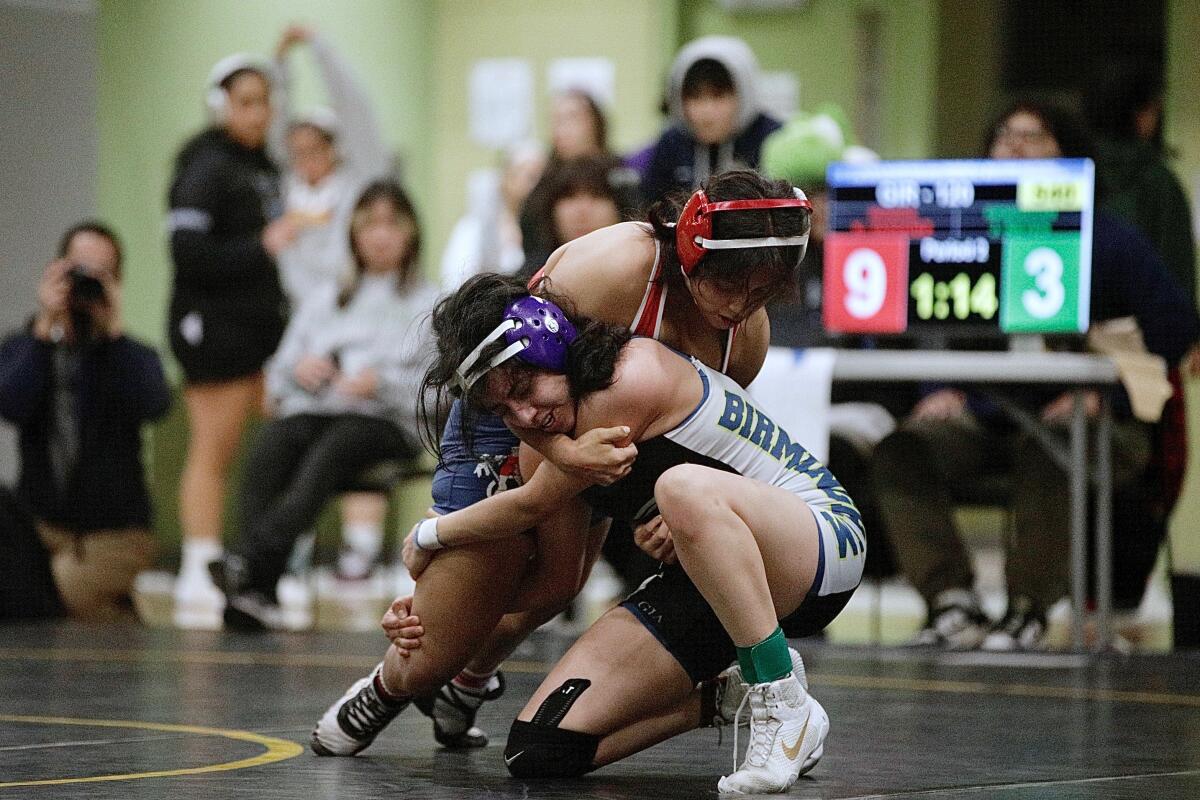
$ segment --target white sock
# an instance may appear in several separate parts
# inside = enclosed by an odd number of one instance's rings
[[[343,530],[343,546],[339,554],[338,566],[341,573],[348,576],[367,576],[379,555],[382,547],[383,530],[381,526],[367,522],[345,523]]]
[[[802,659],[797,670],[795,663],[793,666],[793,673],[802,686],[803,687],[807,688],[808,684],[806,675],[806,671]]]
[[[208,577],[207,565],[211,562],[220,559],[223,554],[223,548],[220,541],[208,539],[185,539],[182,543],[180,574],[200,573]]]
[[[345,548],[354,552],[366,560],[373,562],[378,556],[382,547],[383,530],[381,525],[368,522],[354,522],[345,524],[343,528],[343,543]]]

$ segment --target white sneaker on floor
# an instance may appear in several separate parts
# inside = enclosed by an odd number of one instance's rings
[[[173,613],[173,622],[176,627],[187,629],[206,630],[220,630],[223,625],[223,614],[225,607],[225,597],[212,580],[207,570],[188,569],[180,573],[175,582],[173,593],[174,606]]]
[[[993,651],[1036,651],[1044,649],[1044,640],[1047,628],[1046,613],[1041,607],[1027,598],[1018,597],[1010,599],[1006,614],[992,629],[982,643],[982,649]]]
[[[315,596],[312,588],[306,579],[289,573],[281,577],[277,584],[276,594],[280,607],[283,627],[290,631],[301,631],[310,630],[314,624],[314,610]]]
[[[749,686],[742,681],[742,675],[739,664],[735,662],[718,676],[716,707],[716,715],[713,720],[714,727],[722,727],[734,723]],[[807,690],[808,686],[803,660],[795,648],[788,647],[794,674],[800,682],[802,687]],[[743,727],[749,725],[749,716],[742,718],[739,724]]]
[[[830,727],[827,713],[808,693],[796,676],[790,675],[777,681],[749,686],[744,701],[749,703],[751,711],[750,740],[743,763],[733,773],[720,779],[718,789],[723,794],[755,794],[784,792],[803,774],[814,767],[823,753],[823,745]],[[737,753],[735,728],[735,760]]]
[[[974,650],[982,644],[990,628],[990,622],[981,609],[978,597],[973,591],[965,589],[950,589],[940,593],[932,602],[926,624],[910,642],[911,646],[940,648],[955,651]]]
[[[318,722],[311,735],[310,745],[315,754],[322,756],[353,756],[370,745],[382,730],[408,705],[409,700],[396,704],[385,702],[374,688],[374,677],[383,669],[380,662],[369,675],[355,682],[340,699],[329,707]]]

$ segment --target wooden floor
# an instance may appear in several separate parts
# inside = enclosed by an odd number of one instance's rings
[[[253,637],[140,629],[97,629],[60,624],[0,627],[0,797],[59,798],[441,798],[501,800],[507,798],[715,798],[717,778],[730,769],[733,758],[730,736],[719,745],[714,730],[693,732],[579,780],[528,784],[509,778],[500,757],[509,722],[566,642],[552,635],[538,635],[508,664],[508,694],[483,709],[479,724],[494,736],[491,747],[466,754],[438,750],[425,719],[410,709],[361,756],[351,759],[315,758],[307,749],[308,732],[324,708],[375,663],[381,651],[378,635],[334,633]],[[920,797],[925,798],[1200,798],[1200,656],[1133,657],[937,655],[898,649],[848,649],[801,642],[814,694],[831,714],[832,730],[823,761],[789,793],[796,798]]]

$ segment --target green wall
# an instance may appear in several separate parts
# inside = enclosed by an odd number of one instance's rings
[[[1169,0],[1167,24],[1166,139],[1178,155],[1173,165],[1191,196],[1194,221],[1200,193],[1200,106],[1196,99],[1200,94],[1200,20],[1194,0]],[[1189,451],[1189,466],[1182,495],[1172,522],[1170,554],[1177,570],[1200,576],[1200,378],[1187,380]]]
[[[388,141],[395,147],[426,226],[426,268],[435,268],[451,226],[463,211],[467,173],[496,162],[496,154],[473,144],[467,136],[467,88],[471,65],[478,58],[515,56],[529,59],[535,69],[538,133],[546,130],[545,66],[560,56],[601,56],[616,63],[616,101],[611,113],[612,144],[619,149],[637,148],[657,134],[661,124],[657,110],[666,71],[679,44],[714,32],[741,36],[754,48],[764,69],[792,71],[799,80],[802,108],[833,100],[854,114],[856,98],[869,76],[861,75],[857,39],[861,15],[878,14],[883,49],[878,87],[879,140],[870,143],[889,159],[971,151],[989,107],[980,95],[996,91],[996,0],[965,4],[942,0],[813,0],[797,11],[731,13],[714,0],[344,0],[336,4],[315,0],[100,0],[99,163],[97,206],[127,240],[126,313],[132,333],[161,346],[171,271],[163,232],[171,162],[181,143],[204,124],[201,100],[204,80],[213,62],[233,51],[269,52],[289,21],[310,23],[327,34],[359,71],[379,107]],[[1168,138],[1179,152],[1177,166],[1190,191],[1200,175],[1200,50],[1200,22],[1192,0],[1168,0]],[[1174,529],[1180,555],[1200,571],[1200,470],[1192,470]],[[184,434],[178,410],[154,443],[160,498],[172,494]],[[312,69],[298,70],[300,105],[317,97]],[[173,528],[173,499],[162,504],[161,523],[169,537]],[[1200,402],[1192,402],[1192,431],[1200,431]],[[974,30],[968,43],[954,31]],[[967,48],[969,69],[957,70]],[[1193,399],[1200,400],[1200,385],[1191,384]],[[969,93],[970,103],[953,97]]]
[[[861,75],[857,44],[858,18],[865,13],[879,14],[883,49],[879,93],[883,108],[870,110],[880,116],[880,140],[866,143],[886,158],[912,158],[929,156],[933,140],[936,49],[935,0],[842,0],[835,2],[816,0],[795,11],[729,12],[713,0],[681,0],[681,31],[685,41],[702,35],[721,34],[740,36],[751,46],[764,70],[792,72],[799,80],[801,109],[810,109],[823,102],[837,102],[854,118],[856,98],[867,76]]]
[[[240,50],[269,55],[286,24],[296,21],[312,24],[326,34],[359,71],[380,110],[387,137],[405,163],[407,176],[422,207],[429,203],[430,167],[427,154],[431,133],[425,124],[432,103],[427,87],[433,63],[432,6],[422,0],[341,0],[337,5],[317,0],[257,0],[251,4],[234,0],[102,0],[100,6],[100,61],[98,206],[127,241],[126,313],[131,331],[145,339],[162,344],[171,271],[164,229],[167,190],[174,157],[183,141],[206,124],[202,103],[204,83],[211,66],[221,57]],[[298,70],[300,106],[317,97],[312,69]],[[297,64],[312,63],[301,53]]]
[[[127,239],[127,312],[133,333],[161,344],[171,274],[164,232],[166,192],[174,156],[182,142],[205,123],[201,101],[204,78],[214,61],[235,50],[269,53],[286,23],[300,20],[325,32],[360,72],[380,110],[387,138],[400,157],[405,177],[419,203],[426,229],[426,268],[434,269],[450,229],[464,208],[466,175],[473,169],[496,164],[497,154],[474,144],[467,135],[467,86],[472,63],[479,58],[519,56],[530,60],[536,77],[536,117],[539,134],[546,131],[545,67],[561,56],[603,56],[616,63],[616,101],[611,113],[611,143],[618,149],[633,149],[652,139],[662,126],[657,109],[667,68],[679,43],[714,31],[743,36],[755,49],[765,69],[794,71],[800,81],[802,107],[831,99],[852,109],[860,79],[855,54],[855,18],[861,10],[880,13],[884,44],[880,151],[886,157],[920,157],[931,153],[934,129],[936,35],[926,23],[936,7],[935,0],[815,2],[797,12],[730,14],[712,0],[500,0],[472,4],[458,0],[348,0],[334,5],[318,0],[201,0],[101,0],[98,206]],[[318,97],[310,64],[301,54],[297,63],[300,106]]]
[[[498,154],[475,144],[469,137],[467,95],[469,77],[474,60],[489,58],[519,57],[530,61],[535,79],[535,125],[543,139],[547,130],[548,100],[545,73],[550,60],[562,57],[601,57],[610,59],[616,66],[614,107],[608,111],[610,146],[619,151],[640,147],[657,133],[660,123],[657,111],[666,69],[676,45],[677,9],[672,2],[652,0],[492,0],[476,3],[441,0],[436,5],[436,26],[433,32],[435,68],[431,75],[434,140],[431,155],[434,174],[433,205],[427,216],[435,251],[439,255],[454,222],[465,211],[466,177],[471,170],[498,164]]]
[[[433,6],[423,0],[342,0],[336,5],[318,0],[257,0],[253,4],[231,0],[101,0],[99,17],[100,85],[98,108],[100,140],[97,207],[124,237],[126,248],[124,312],[132,334],[157,345],[165,356],[165,319],[172,272],[165,237],[166,195],[174,157],[184,140],[206,124],[202,101],[205,81],[212,64],[229,53],[243,51],[270,54],[287,23],[304,22],[322,31],[357,70],[377,104],[388,142],[394,147],[420,208],[429,207],[432,170],[428,154],[432,133],[428,125],[432,100],[428,87],[433,63]],[[186,437],[186,423],[180,397],[167,419],[153,427],[148,455],[158,528],[165,558],[171,560],[178,535],[176,495]],[[322,100],[311,58],[302,52],[291,57],[296,73],[298,109]],[[235,501],[227,510],[226,533],[237,523]],[[240,481],[240,459],[229,484],[234,498]]]

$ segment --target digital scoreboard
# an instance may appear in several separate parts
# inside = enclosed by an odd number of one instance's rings
[[[1085,333],[1089,318],[1094,167],[1090,159],[977,160],[834,163],[828,167],[829,226],[824,245],[823,319],[828,332],[898,334],[914,328],[987,328],[1005,333]]]

